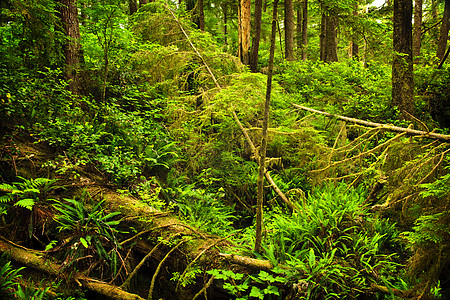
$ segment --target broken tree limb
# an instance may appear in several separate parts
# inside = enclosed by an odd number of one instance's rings
[[[270,261],[257,259],[252,258],[233,254],[223,253],[219,253],[219,256],[226,260],[227,261],[238,264],[244,266],[262,270],[272,270],[274,267],[272,263]]]
[[[105,296],[118,300],[144,300],[143,298],[135,294],[129,293],[113,285],[87,277],[81,274],[77,273],[74,275],[65,274],[60,271],[64,268],[59,264],[46,257],[41,253],[22,247],[18,247],[3,237],[0,236],[0,252],[8,254],[12,260],[31,268],[44,272],[50,275],[57,276],[67,275],[66,277],[71,279],[76,282],[78,282],[85,288]]]
[[[330,117],[335,118],[354,123],[366,126],[379,128],[388,130],[396,132],[404,132],[410,135],[417,135],[422,137],[433,138],[448,141],[450,141],[450,135],[441,134],[432,132],[429,132],[407,128],[400,127],[392,125],[385,124],[367,121],[362,120],[329,113],[310,108],[296,104],[293,104],[294,107],[311,112],[321,114]]]

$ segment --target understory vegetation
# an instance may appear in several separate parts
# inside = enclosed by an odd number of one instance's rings
[[[401,120],[397,108],[391,105],[391,66],[375,61],[366,65],[351,58],[330,64],[311,60],[287,62],[276,56],[269,125],[266,168],[274,183],[265,182],[262,252],[254,252],[258,163],[253,150],[236,121],[234,112],[257,149],[260,145],[267,74],[252,73],[218,43],[211,33],[196,30],[182,12],[174,21],[163,2],[153,2],[140,9],[124,27],[120,15],[103,31],[86,24],[82,40],[87,65],[81,70],[84,92],[81,96],[70,92],[59,63],[58,48],[32,52],[40,45],[23,46],[21,34],[36,35],[9,25],[1,26],[0,73],[0,131],[4,133],[0,142],[0,251],[0,295],[14,299],[96,299],[88,287],[90,278],[118,287],[127,292],[151,299],[181,299],[206,296],[210,299],[384,299],[411,298],[430,299],[448,296],[450,267],[450,148],[447,140],[390,131],[392,125],[448,135],[449,64],[438,70],[426,65],[415,68],[416,109],[420,117],[410,121]],[[39,256],[59,265],[58,273],[40,274],[30,266],[22,267],[8,247],[34,249]],[[372,128],[299,109],[298,105],[353,118],[390,125]],[[229,257],[253,258],[265,263],[264,267],[232,261]],[[124,213],[132,206],[119,199],[138,202],[136,216]],[[188,30],[193,46],[184,38],[178,23]],[[280,191],[293,203],[293,209],[281,200]],[[43,35],[41,43],[63,37]],[[25,27],[25,22],[16,16],[14,22]],[[101,40],[110,38],[115,42],[103,44]],[[171,221],[159,222],[169,215]]]

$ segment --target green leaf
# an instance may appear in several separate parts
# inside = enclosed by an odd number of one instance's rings
[[[80,241],[82,245],[86,248],[88,248],[88,244],[86,240],[82,237],[80,237]]]
[[[15,203],[14,206],[18,206],[26,208],[30,210],[32,210],[33,207],[35,203],[36,202],[32,199],[22,199]]]
[[[249,296],[252,297],[258,298],[262,300],[264,299],[264,294],[258,287],[254,286],[253,285]]]

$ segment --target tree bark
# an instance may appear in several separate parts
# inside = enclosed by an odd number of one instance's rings
[[[64,50],[66,70],[66,78],[69,82],[69,90],[73,93],[78,95],[81,91],[81,86],[78,71],[84,61],[83,53],[80,42],[81,38],[79,27],[77,5],[75,0],[59,0],[60,5],[59,10],[64,30],[68,38],[67,44],[64,46]]]
[[[352,29],[352,38],[349,57],[354,59],[357,60],[359,59],[359,52],[358,35],[356,29]],[[355,19],[357,18],[358,14],[358,3],[359,2],[355,1],[354,6],[353,15]]]
[[[285,46],[285,59],[289,61],[293,61],[294,59],[294,25],[293,4],[293,0],[285,0],[284,3],[284,12]]]
[[[242,63],[249,66],[250,35],[251,25],[251,0],[239,0],[239,26],[238,30],[239,40],[239,57]]]
[[[413,60],[415,64],[419,64],[419,59],[421,47],[421,38],[422,16],[422,12],[423,0],[415,0],[414,11],[414,18],[413,39]]]
[[[255,0],[254,23],[253,35],[252,44],[250,68],[252,72],[257,72],[258,68],[258,56],[260,40],[261,32],[261,28],[262,14],[263,4],[262,0]]]
[[[307,29],[308,19],[308,0],[303,0],[303,11],[302,30],[302,58],[305,62],[307,59],[307,46],[308,42],[307,37],[308,27]]]
[[[322,61],[326,61],[326,53],[327,55],[326,48],[326,36],[327,20],[328,20],[326,15],[324,14],[326,13],[322,13],[321,18],[321,23],[319,39],[320,47],[320,60]]]
[[[138,5],[137,0],[129,0],[129,14],[132,15],[137,12],[138,8]]]
[[[392,104],[400,109],[402,119],[406,119],[408,115],[404,112],[414,115],[415,110],[414,103],[413,63],[412,58],[412,0],[394,0],[394,11],[393,22],[394,26],[393,39],[393,44],[394,54],[392,68]]]
[[[325,62],[336,62],[338,61],[337,50],[337,19],[335,16],[331,15],[328,18],[326,25],[327,25],[326,32],[326,53],[327,51],[326,58]]]
[[[302,12],[303,14],[302,7],[302,2],[299,0],[296,7],[296,20],[297,18],[296,27],[296,37],[297,49],[300,51],[302,48],[302,21],[303,23],[302,16]]]
[[[266,165],[267,133],[269,117],[270,103],[272,85],[273,67],[275,47],[275,42],[277,22],[277,10],[278,0],[275,0],[273,4],[273,11],[271,33],[270,48],[268,70],[267,84],[264,108],[264,113],[262,131],[262,137],[259,156],[259,166],[257,184],[257,196],[256,219],[255,252],[259,253],[261,249],[262,235],[263,213],[264,185],[264,175],[266,171]]]
[[[443,59],[446,49],[449,32],[450,26],[450,0],[445,0],[445,2],[443,16],[441,25],[439,38],[437,51],[436,55],[440,61]]]

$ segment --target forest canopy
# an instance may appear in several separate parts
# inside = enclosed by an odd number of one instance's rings
[[[450,0],[389,0],[383,1],[323,0],[196,0],[177,1],[161,0],[9,0],[0,3],[0,298],[11,299],[233,299],[446,299],[450,293],[450,67],[449,60]]]

